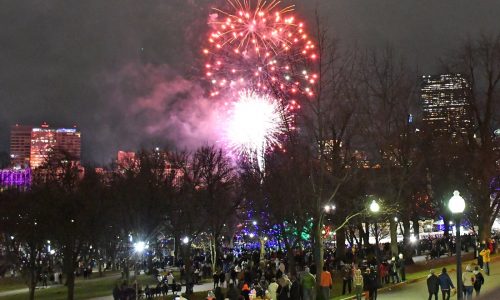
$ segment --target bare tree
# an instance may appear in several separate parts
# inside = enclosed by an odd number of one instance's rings
[[[210,249],[213,269],[215,272],[216,267],[216,263],[220,253],[221,239],[224,227],[230,224],[236,210],[241,202],[241,197],[236,191],[238,180],[236,172],[229,158],[223,151],[212,146],[205,146],[198,149],[193,155],[191,170],[198,183],[197,188],[198,193],[196,199],[202,209],[206,232],[210,235]]]
[[[470,85],[471,93],[468,99],[473,118],[474,130],[464,137],[462,163],[467,163],[467,172],[462,174],[470,196],[469,203],[471,205],[468,216],[479,225],[479,232],[481,240],[485,240],[489,237],[492,225],[500,211],[500,200],[498,196],[490,201],[490,192],[488,186],[490,179],[495,175],[495,160],[499,158],[494,154],[493,133],[495,124],[499,121],[500,101],[500,34],[492,36],[484,34],[475,39],[468,38],[454,54],[452,59],[447,61],[447,67],[449,71],[460,73],[466,76]]]
[[[353,174],[352,143],[359,129],[357,122],[359,92],[356,79],[357,53],[356,49],[349,51],[342,51],[337,42],[329,37],[328,33],[321,25],[318,16],[316,36],[317,46],[317,61],[314,67],[318,77],[314,90],[314,96],[304,101],[303,112],[301,124],[305,129],[301,138],[310,145],[307,152],[310,171],[307,181],[311,186],[312,217],[314,221],[313,229],[314,255],[318,278],[323,267],[324,242],[322,231],[325,218],[324,205],[336,203],[339,208],[342,200],[348,200],[348,197],[338,197],[341,186],[351,179]],[[339,211],[335,216],[338,224],[342,223],[346,216]]]
[[[413,208],[409,200],[416,183],[422,163],[418,156],[418,140],[412,120],[412,111],[417,76],[412,72],[403,59],[396,54],[394,49],[388,46],[381,51],[367,51],[363,59],[363,66],[360,70],[365,92],[364,111],[369,121],[364,123],[364,131],[367,141],[372,145],[371,151],[373,158],[380,163],[380,168],[374,171],[375,177],[370,180],[375,183],[374,191],[391,206],[385,209],[386,220],[390,223],[391,241],[391,251],[395,257],[398,253],[395,217],[395,212],[399,212],[405,229],[404,234],[405,254],[407,261],[411,263],[410,224]]]

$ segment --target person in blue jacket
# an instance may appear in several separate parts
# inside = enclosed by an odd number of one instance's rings
[[[442,295],[442,299],[445,300],[449,300],[450,298],[450,291],[455,288],[451,279],[447,272],[447,268],[442,268],[442,272],[439,276],[439,285],[441,289]]]

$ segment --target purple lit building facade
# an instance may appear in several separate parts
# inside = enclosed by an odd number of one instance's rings
[[[32,181],[32,174],[31,169],[27,168],[23,169],[0,169],[0,190],[6,188],[26,188],[30,186]]]

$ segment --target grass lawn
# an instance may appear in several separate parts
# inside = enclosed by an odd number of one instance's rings
[[[8,291],[13,290],[20,289],[28,287],[27,286],[22,278],[18,277],[6,277],[0,279],[0,292]]]
[[[88,299],[98,297],[111,295],[113,287],[117,283],[121,284],[122,281],[119,276],[113,275],[100,278],[96,278],[87,280],[77,280],[75,287],[75,299]],[[67,288],[64,286],[57,286],[46,289],[37,289],[35,293],[35,299],[40,300],[63,300],[67,299]],[[150,276],[146,275],[139,275],[138,280],[139,284],[143,285],[150,284],[156,284],[156,280]],[[3,300],[25,300],[27,297],[27,293],[22,293],[22,294],[0,297]]]

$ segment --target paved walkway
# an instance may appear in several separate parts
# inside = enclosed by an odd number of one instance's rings
[[[415,283],[403,284],[397,287],[392,288],[391,290],[381,291],[378,296],[378,300],[416,300],[427,299],[428,295],[427,289],[426,280],[421,280]],[[500,288],[500,260],[495,262],[491,263],[491,270],[490,276],[485,276],[485,283],[482,288],[481,294],[485,294],[493,291]],[[456,285],[456,272],[450,272],[450,276],[454,284]],[[493,298],[488,299],[500,299],[500,294]],[[441,295],[439,292],[439,299],[441,299]],[[436,270],[437,273],[440,273],[440,270]]]

